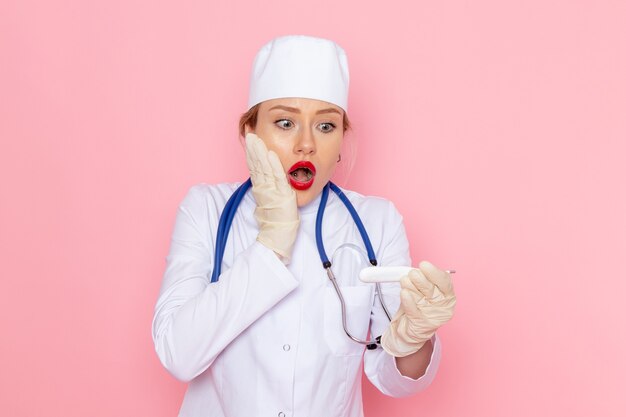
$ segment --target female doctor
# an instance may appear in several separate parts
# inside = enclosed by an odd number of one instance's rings
[[[179,415],[185,417],[260,416],[297,417],[362,416],[361,370],[382,393],[395,397],[408,396],[426,388],[434,378],[440,358],[440,343],[434,331],[452,317],[455,299],[449,274],[424,261],[398,282],[381,284],[383,299],[393,319],[388,319],[375,286],[358,280],[360,270],[369,265],[361,232],[339,194],[345,195],[362,221],[379,266],[411,266],[409,248],[401,216],[390,201],[349,191],[323,193],[340,159],[341,142],[347,128],[348,64],[344,50],[329,40],[300,36],[290,36],[273,39],[259,51],[253,64],[248,109],[240,123],[252,185],[235,209],[221,260],[214,261],[220,218],[240,184],[197,185],[191,188],[178,210],[160,294],[154,313],[153,335],[156,351],[164,367],[177,378],[189,383]],[[343,315],[340,300],[326,269],[329,263],[345,304]],[[343,320],[352,336],[363,341],[378,338],[379,343],[367,347],[351,339],[344,331]],[[214,269],[222,266],[218,282],[210,283]],[[328,254],[328,263],[323,265],[321,254]]]

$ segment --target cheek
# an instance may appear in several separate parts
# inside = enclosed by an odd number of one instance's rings
[[[319,155],[321,160],[323,161],[324,167],[328,170],[333,171],[337,165],[339,157],[341,150],[340,142],[331,146],[325,147],[324,149],[320,149]]]
[[[268,149],[275,148],[271,150],[273,150],[284,147],[285,141],[284,135],[281,135],[281,132],[271,126],[265,126],[258,129],[256,133],[265,143]]]
[[[288,143],[281,137],[272,133],[269,129],[257,129],[255,133],[258,137],[262,139],[268,150],[275,152],[278,156],[285,171],[289,168],[285,166],[287,160],[286,155],[288,155],[291,149]]]
[[[325,163],[318,168],[318,175],[317,175],[319,178],[324,180],[324,182],[329,181],[332,176],[335,170],[337,164],[334,159],[333,162],[327,163]]]

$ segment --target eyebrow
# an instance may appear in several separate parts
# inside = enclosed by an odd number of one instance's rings
[[[270,111],[276,109],[283,110],[299,114],[301,113],[300,109],[294,107],[290,107],[281,105],[276,105],[269,109]],[[340,111],[334,108],[325,108],[327,109],[318,110],[315,114],[336,113],[340,115],[341,115]]]

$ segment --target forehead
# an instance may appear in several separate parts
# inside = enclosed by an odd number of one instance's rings
[[[273,99],[262,102],[259,108],[259,111],[264,112],[278,110],[285,110],[297,113],[315,113],[320,112],[343,115],[343,109],[334,104],[314,99],[302,98],[279,98],[277,99]]]

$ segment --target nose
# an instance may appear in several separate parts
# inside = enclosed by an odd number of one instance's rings
[[[298,133],[294,147],[294,153],[304,156],[305,155],[311,155],[315,153],[316,149],[315,143],[315,139],[310,129],[303,129]]]

